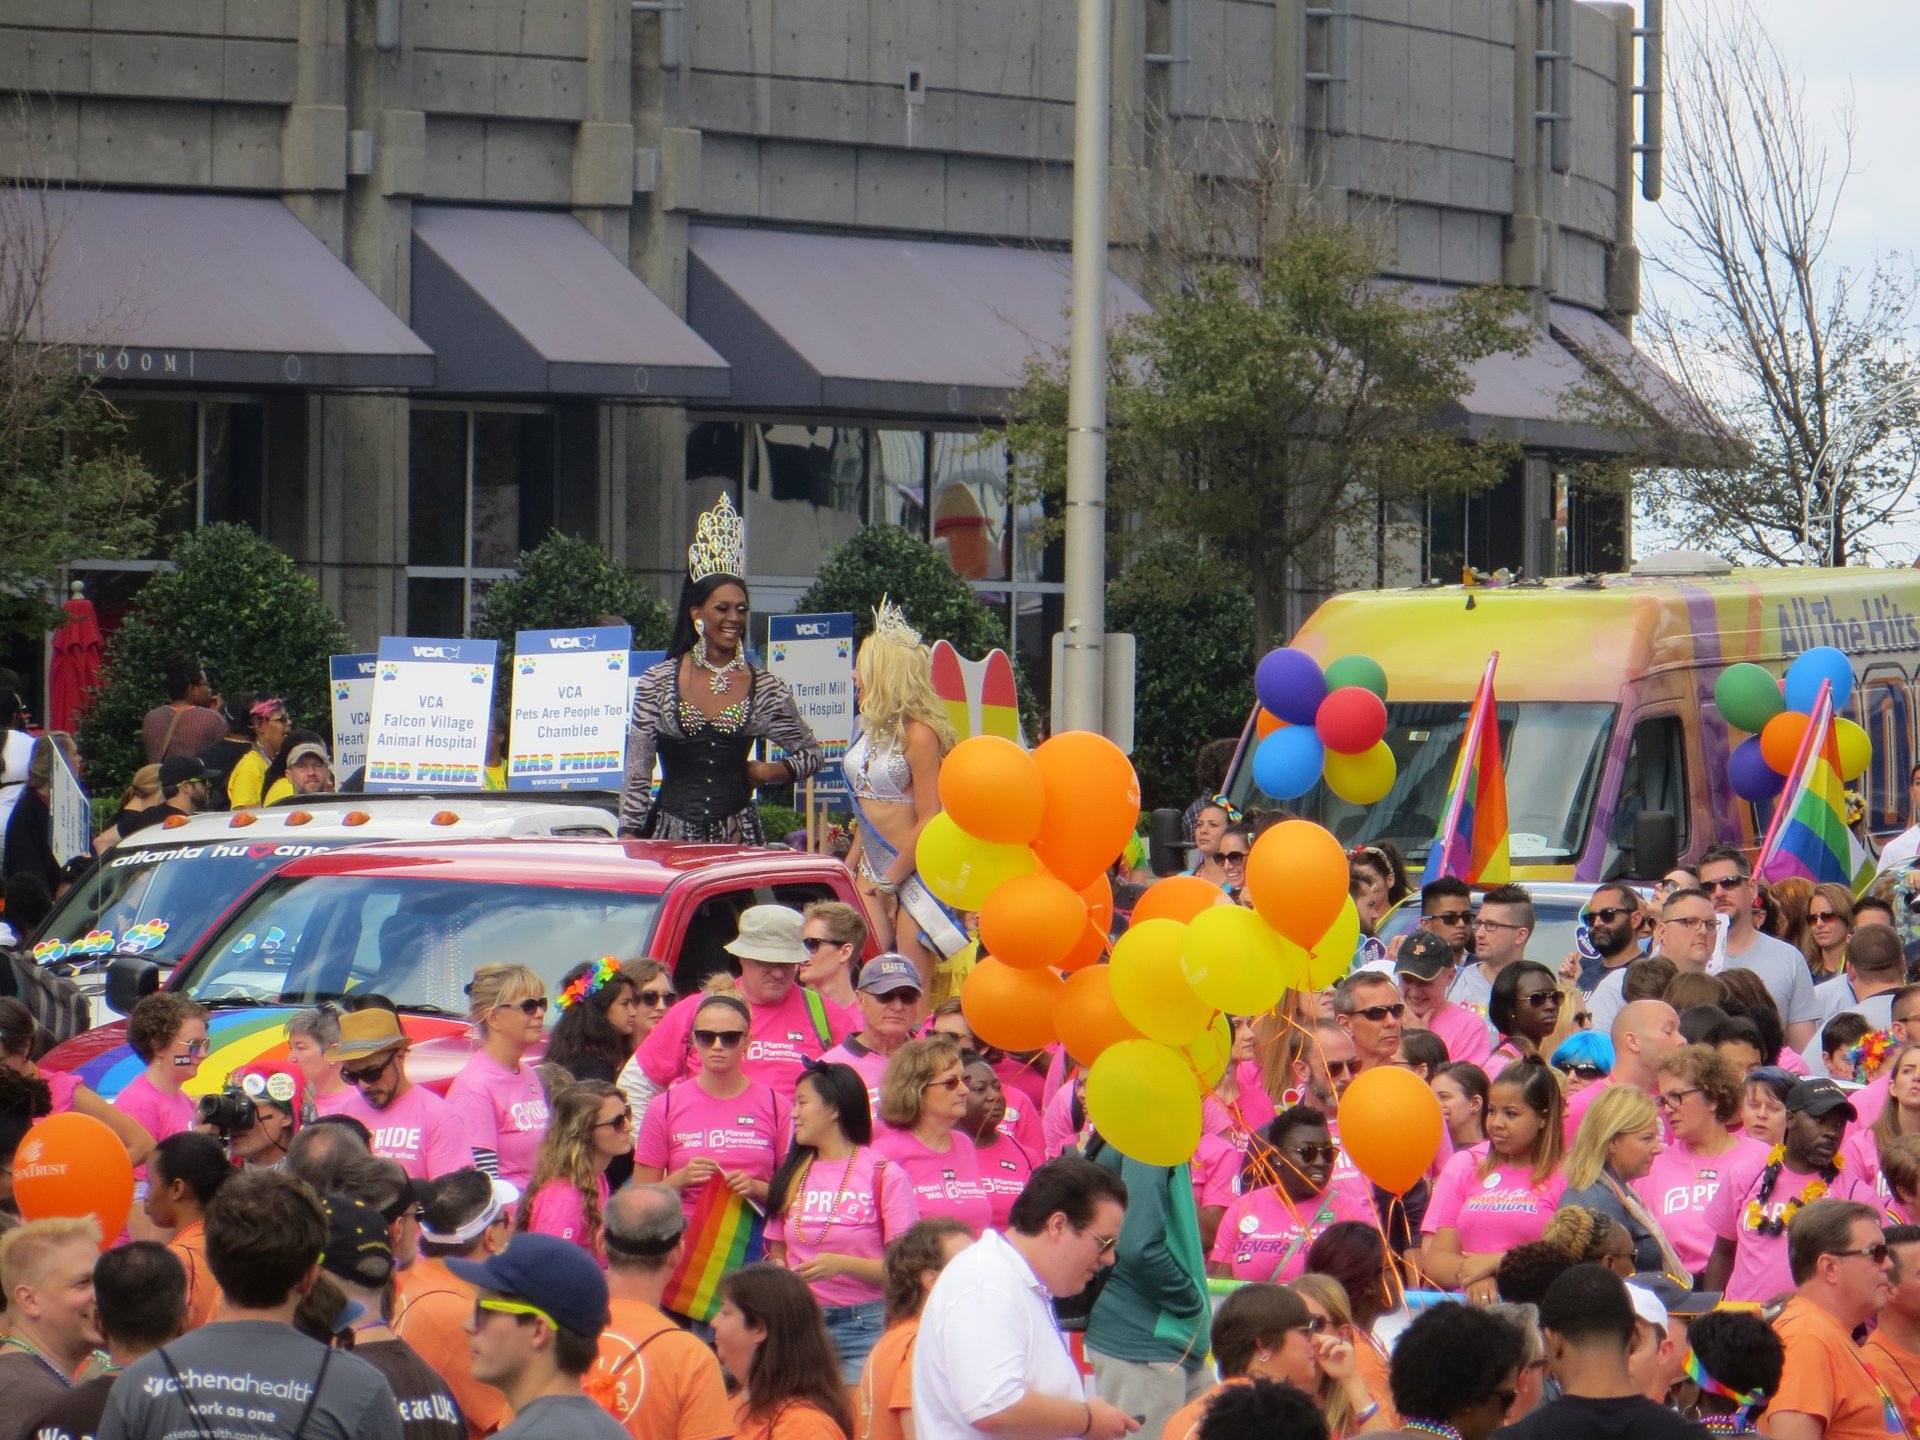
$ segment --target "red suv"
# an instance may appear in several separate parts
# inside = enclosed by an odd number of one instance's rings
[[[479,965],[504,961],[528,964],[544,977],[551,994],[571,966],[606,955],[658,958],[672,965],[676,987],[683,995],[732,962],[722,947],[736,934],[738,914],[751,905],[838,899],[858,904],[847,869],[835,859],[782,850],[593,839],[477,840],[378,844],[295,859],[256,886],[178,964],[165,985],[209,1007],[212,1051],[188,1091],[215,1092],[229,1072],[252,1059],[285,1054],[285,1021],[296,1009],[357,994],[380,993],[395,1003],[416,1043],[409,1074],[441,1090],[474,1048],[466,1023],[465,986]],[[141,1069],[118,1021],[61,1045],[46,1058],[49,1067],[73,1071],[109,1099]],[[123,1014],[160,984],[160,970],[140,957],[120,957],[107,974],[108,1001]]]

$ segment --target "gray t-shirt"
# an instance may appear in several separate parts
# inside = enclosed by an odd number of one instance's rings
[[[332,1352],[286,1325],[263,1321],[227,1321],[208,1324],[129,1365],[113,1386],[97,1440],[296,1440],[404,1440],[393,1390],[375,1368],[347,1353]]]
[[[550,1396],[534,1400],[516,1414],[513,1421],[496,1433],[492,1440],[631,1440],[629,1432],[594,1401],[583,1396]]]
[[[1798,949],[1772,936],[1755,933],[1748,948],[1738,955],[1727,953],[1726,966],[1749,969],[1759,975],[1780,1009],[1785,1025],[1821,1021],[1823,1008],[1814,988],[1805,958]]]
[[[1490,1000],[1491,980],[1483,971],[1479,963],[1470,957],[1464,957],[1464,961],[1448,991],[1448,998],[1452,1003],[1470,1006],[1484,1013]]]

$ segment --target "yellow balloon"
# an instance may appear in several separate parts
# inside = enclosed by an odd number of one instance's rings
[[[1094,1061],[1086,1079],[1085,1096],[1088,1118],[1103,1137],[1123,1153],[1144,1164],[1172,1166],[1192,1158],[1201,1136],[1201,1097],[1196,1079],[1183,1057],[1165,1045],[1144,1038],[1115,1042]]]
[[[968,836],[944,811],[934,816],[921,831],[915,850],[919,876],[938,899],[959,910],[976,912],[999,884],[1038,869],[1038,862],[1027,846],[995,844]]]
[[[1835,722],[1836,738],[1839,755],[1841,778],[1846,781],[1854,780],[1864,774],[1870,766],[1873,748],[1868,732],[1853,721],[1839,717]]]
[[[1309,985],[1316,990],[1329,987],[1349,973],[1359,944],[1361,932],[1359,918],[1353,900],[1349,896],[1340,914],[1324,936],[1311,948],[1307,976]]]
[[[1214,1008],[1195,994],[1186,981],[1181,964],[1181,952],[1187,926],[1170,919],[1152,919],[1130,927],[1115,944],[1109,966],[1110,988],[1114,1002],[1126,1019],[1144,1035],[1167,1046],[1187,1045],[1204,1033],[1213,1017]]]
[[[1199,1075],[1202,1082],[1209,1088],[1217,1084],[1224,1074],[1231,1059],[1234,1039],[1232,1022],[1223,1014],[1215,1017],[1208,1029],[1198,1040],[1180,1048],[1180,1053]]]
[[[1188,922],[1180,956],[1183,973],[1194,993],[1214,1008],[1232,1014],[1259,1014],[1272,1008],[1287,987],[1280,937],[1251,909],[1226,904],[1203,911]]]
[[[1329,749],[1325,756],[1323,774],[1328,787],[1341,799],[1356,805],[1371,805],[1383,799],[1392,787],[1397,774],[1397,767],[1391,750],[1385,741],[1379,741],[1370,749],[1357,755],[1346,755]]]

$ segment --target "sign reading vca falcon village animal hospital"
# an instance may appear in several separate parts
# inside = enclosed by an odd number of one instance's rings
[[[382,637],[377,652],[367,746],[366,788],[370,791],[437,789],[483,789],[497,647],[492,640],[440,638]]]

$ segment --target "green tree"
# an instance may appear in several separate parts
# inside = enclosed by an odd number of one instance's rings
[[[180,652],[195,658],[214,675],[221,689],[279,696],[287,703],[296,725],[323,727],[329,714],[328,658],[351,649],[348,632],[322,599],[317,588],[283,552],[241,525],[209,525],[177,540],[171,552],[172,569],[156,573],[136,594],[130,611],[108,645],[102,686],[81,727],[90,788],[99,793],[116,792],[146,759],[139,730],[144,713],[165,701],[163,681],[167,657]]]
[[[877,525],[865,528],[839,545],[818,571],[814,582],[795,607],[798,613],[853,612],[857,639],[864,639],[872,630],[873,612],[884,595],[900,606],[928,644],[945,638],[964,656],[977,659],[993,648],[1007,648],[1006,623],[980,602],[971,587],[932,546],[898,526]]]
[[[488,589],[475,624],[475,634],[498,641],[508,651],[519,631],[583,627],[603,616],[617,615],[632,626],[635,649],[663,648],[671,635],[671,610],[651,594],[629,573],[614,565],[597,544],[554,530],[536,548],[520,553],[515,575],[494,582]]]
[[[1108,583],[1107,620],[1110,630],[1136,636],[1135,747],[1132,758],[1142,783],[1144,807],[1184,806],[1191,798],[1195,751],[1209,740],[1239,733],[1253,705],[1253,598],[1246,588],[1227,582],[1227,567],[1203,547],[1176,536],[1160,536],[1136,548],[1124,572]]]
[[[1498,437],[1471,438],[1456,417],[1470,388],[1468,366],[1492,354],[1524,350],[1532,332],[1517,324],[1517,299],[1510,291],[1469,289],[1428,300],[1378,278],[1391,269],[1385,244],[1371,228],[1301,215],[1244,263],[1201,262],[1154,298],[1152,311],[1120,322],[1109,339],[1108,452],[1112,508],[1139,517],[1139,530],[1115,536],[1123,553],[1132,535],[1174,534],[1207,545],[1254,596],[1256,644],[1264,647],[1286,631],[1289,588],[1331,588],[1348,532],[1371,528],[1380,506],[1488,487],[1506,474],[1516,450]],[[1030,363],[1007,435],[1021,485],[1044,493],[1064,493],[1067,389],[1064,356]]]

